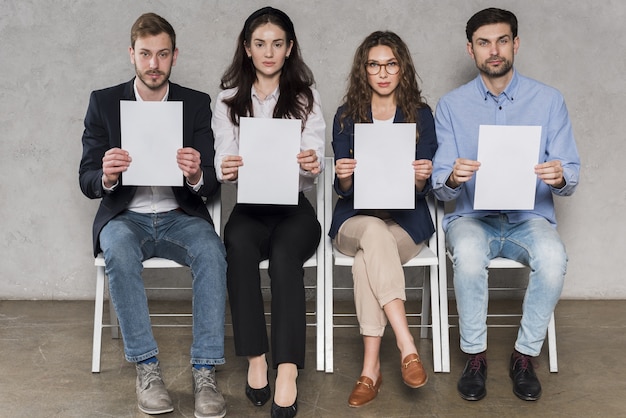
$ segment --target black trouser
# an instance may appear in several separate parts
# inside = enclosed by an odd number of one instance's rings
[[[272,364],[275,369],[282,363],[295,363],[299,369],[304,368],[306,328],[306,314],[303,263],[314,254],[321,236],[321,230],[314,209],[304,195],[300,192],[298,205],[264,205],[236,204],[225,227],[224,240],[227,252],[228,267],[227,271],[228,291],[233,323],[236,354],[240,356],[256,356],[269,352],[269,347],[260,282],[259,262],[269,258],[269,274],[271,281],[271,316]]]

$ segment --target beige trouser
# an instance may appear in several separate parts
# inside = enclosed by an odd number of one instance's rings
[[[382,337],[387,321],[383,308],[388,303],[395,299],[406,300],[404,271],[402,265],[418,254],[424,243],[416,244],[405,230],[392,219],[382,219],[374,216],[356,215],[344,222],[340,228],[334,242],[337,249],[347,255],[354,257],[354,263],[352,269],[356,312],[360,327],[361,335]]]

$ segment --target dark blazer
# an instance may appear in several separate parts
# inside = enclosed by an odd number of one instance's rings
[[[102,186],[102,159],[108,148],[121,147],[120,100],[135,100],[134,79],[129,82],[105,89],[92,92],[84,123],[85,128],[82,136],[83,152],[79,170],[79,181],[82,192],[88,197],[94,199],[98,198],[102,199],[93,224],[93,243],[94,255],[100,252],[99,235],[103,227],[114,217],[125,210],[136,192],[137,186],[123,186],[123,173],[120,184],[113,192],[105,192]],[[168,101],[183,101],[183,146],[193,148],[200,152],[203,175],[203,186],[196,192],[188,186],[181,171],[181,187],[172,187],[176,199],[180,207],[185,213],[202,218],[213,224],[202,197],[210,197],[218,191],[220,186],[214,168],[214,138],[211,126],[210,96],[206,94],[170,82]]]
[[[415,243],[423,242],[433,234],[434,227],[425,198],[428,193],[432,188],[431,179],[428,179],[426,186],[422,192],[415,191],[415,209],[388,210],[389,214],[401,227],[407,231]],[[432,159],[437,148],[437,143],[433,117],[431,109],[427,107],[418,110],[417,123],[419,138],[415,153],[415,159]],[[341,106],[337,111],[334,119],[333,130],[333,148],[335,161],[342,158],[353,158],[354,140],[354,122],[349,118],[345,119],[343,129],[338,121],[345,107]],[[338,180],[335,175],[334,188],[339,197],[333,213],[329,236],[334,239],[341,225],[349,218],[360,213],[354,208],[353,187],[344,192],[340,189]],[[399,107],[394,118],[394,123],[404,123],[405,119]]]

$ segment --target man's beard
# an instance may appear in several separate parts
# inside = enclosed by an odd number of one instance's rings
[[[488,64],[488,62],[483,63],[479,66],[479,70],[486,75],[490,77],[495,78],[501,77],[509,73],[513,66],[513,62],[509,60],[500,57],[496,57],[503,62],[499,67],[493,67]]]
[[[144,85],[148,88],[152,90],[157,90],[163,86],[164,84],[168,82],[171,72],[171,70],[166,73],[159,71],[148,71],[142,74],[136,67],[136,75]],[[149,74],[157,74],[162,75],[162,78],[155,82],[150,79]]]

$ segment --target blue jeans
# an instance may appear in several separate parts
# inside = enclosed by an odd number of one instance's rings
[[[156,355],[158,350],[152,331],[142,273],[142,261],[152,257],[167,258],[190,267],[192,275],[193,339],[191,350],[191,363],[213,365],[224,364],[224,326],[226,287],[226,263],[224,246],[211,224],[201,218],[190,216],[176,210],[164,213],[144,214],[125,211],[110,221],[101,231],[100,243],[105,259],[111,298],[119,320],[124,343],[125,357],[130,362],[138,362]]]
[[[545,338],[551,315],[559,299],[563,286],[566,271],[567,257],[564,246],[555,228],[543,218],[534,219],[518,223],[509,223],[506,215],[502,214],[482,218],[460,217],[451,222],[446,233],[447,246],[452,256],[454,275],[454,287],[459,316],[460,340],[461,351],[470,354],[474,354],[487,350],[488,271],[487,266],[490,260],[499,256],[515,260],[529,266],[531,271],[523,303],[523,313],[514,349],[521,353],[532,356],[538,356]]]

